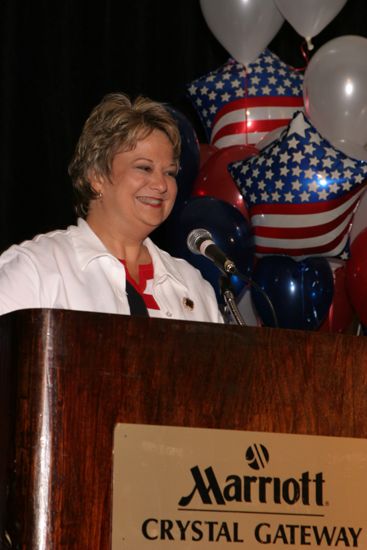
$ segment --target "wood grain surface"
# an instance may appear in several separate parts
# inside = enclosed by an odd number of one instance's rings
[[[161,320],[58,310],[28,310],[14,313],[0,318],[2,419],[0,425],[3,449],[0,465],[3,483],[0,512],[14,547],[27,550],[92,549],[109,550],[111,545],[111,493],[114,426],[119,422],[130,423],[359,437],[367,437],[367,340],[363,337]],[[6,489],[9,493],[6,518],[4,510]]]

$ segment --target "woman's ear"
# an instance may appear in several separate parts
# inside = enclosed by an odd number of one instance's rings
[[[88,173],[88,180],[94,192],[98,194],[102,193],[103,192],[104,184],[104,180],[103,176],[94,170],[90,170]]]

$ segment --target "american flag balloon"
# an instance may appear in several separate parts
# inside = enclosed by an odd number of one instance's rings
[[[281,126],[286,126],[292,118],[293,114],[303,108],[303,76],[288,66],[267,48],[247,69],[232,58],[218,69],[192,82],[188,88],[188,92],[205,128],[209,142],[219,148],[235,145],[243,145],[256,144],[269,132]]]
[[[332,147],[330,143],[323,138],[305,117],[303,113],[298,112],[280,138],[262,150],[258,156],[230,164],[228,169],[239,188],[249,209],[254,236],[256,255],[261,256],[268,254],[285,254],[299,260],[312,256],[344,257],[353,215],[361,195],[367,184],[367,165],[365,161],[355,160]]]

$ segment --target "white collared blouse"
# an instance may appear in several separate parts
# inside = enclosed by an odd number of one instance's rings
[[[78,225],[37,236],[32,240],[11,247],[0,256],[0,314],[20,309],[37,308],[55,308],[107,313],[130,314],[125,288],[125,269],[119,260],[111,254],[85,221],[79,218]],[[153,262],[154,274],[152,293],[160,309],[154,312],[155,317],[196,321],[223,322],[217,303],[214,291],[210,284],[202,277],[200,272],[183,259],[175,258],[157,247],[148,237],[144,242],[148,249]]]

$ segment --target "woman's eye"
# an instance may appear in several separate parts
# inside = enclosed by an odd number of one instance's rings
[[[140,165],[136,167],[141,170],[146,172],[150,172],[152,170],[151,166],[147,165]]]

